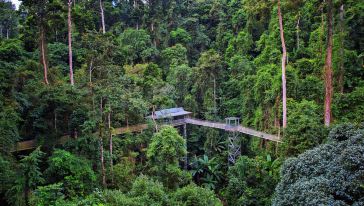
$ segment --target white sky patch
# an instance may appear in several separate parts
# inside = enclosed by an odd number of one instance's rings
[[[11,2],[15,5],[16,9],[17,10],[18,10],[20,3],[20,1],[18,0],[11,0]]]

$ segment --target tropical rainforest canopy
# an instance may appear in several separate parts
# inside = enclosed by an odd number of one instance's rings
[[[17,10],[10,0],[0,0],[0,205],[31,206],[65,205],[126,206],[162,205],[208,206],[215,205],[341,205],[364,206],[364,2],[359,0],[91,0],[22,0]],[[185,139],[180,127],[167,126],[144,118],[155,111],[181,106],[195,118],[223,123],[225,117],[239,117],[241,125],[278,136],[279,142],[271,141],[239,133],[240,156],[234,164],[228,162],[228,131],[187,124]],[[119,129],[141,124],[149,125],[141,132],[128,131],[120,134]],[[27,142],[32,142],[34,146],[27,149],[18,149]]]

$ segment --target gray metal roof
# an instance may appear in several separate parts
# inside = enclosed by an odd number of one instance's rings
[[[155,111],[154,115],[150,115],[146,117],[152,119],[152,118],[156,119],[160,119],[172,117],[181,116],[191,114],[191,112],[186,111],[181,107],[177,108],[172,108],[156,111]]]
[[[241,118],[235,117],[229,117],[225,118],[225,120],[239,120]]]

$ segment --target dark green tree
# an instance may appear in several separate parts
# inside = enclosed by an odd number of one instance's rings
[[[20,161],[18,172],[17,176],[10,190],[8,190],[6,194],[8,198],[8,202],[12,204],[21,206],[25,205],[29,205],[30,193],[35,190],[37,186],[45,183],[42,172],[40,168],[40,164],[42,160],[42,158],[45,154],[40,149],[39,147],[27,156],[23,157]]]
[[[169,126],[165,126],[157,133],[152,137],[150,145],[148,146],[147,155],[149,160],[150,168],[150,172],[154,175],[169,188],[177,188],[177,187],[187,183],[191,180],[190,174],[182,170],[179,166],[179,161],[186,153],[185,140],[178,134],[177,130]]]
[[[277,183],[280,175],[278,175],[280,163],[278,159],[272,160],[270,155],[267,155],[266,159],[262,157],[250,158],[246,156],[241,156],[238,160],[235,165],[229,168],[228,175],[228,184],[226,188],[226,198],[230,206],[231,205],[271,205],[271,199],[274,192],[274,187]]]
[[[364,173],[362,169],[363,166],[362,157],[364,153],[364,133],[362,129],[357,129],[351,125],[343,125],[335,128],[330,132],[328,139],[328,143],[319,146],[300,155],[296,158],[286,160],[281,169],[281,179],[276,189],[276,195],[273,202],[273,205],[343,205],[362,205],[364,202],[363,196],[364,192],[363,183]]]
[[[64,192],[66,198],[70,198],[74,197],[78,195],[86,195],[91,192],[96,185],[96,176],[88,160],[78,157],[74,155],[69,152],[62,150],[55,150],[51,156],[48,161],[49,166],[45,172],[47,175],[49,182],[54,183],[62,183]]]
[[[16,37],[17,33],[18,33],[17,28],[19,17],[15,10],[15,6],[13,5],[11,1],[1,0],[0,3],[0,37],[1,39],[5,38],[7,39],[11,38]]]

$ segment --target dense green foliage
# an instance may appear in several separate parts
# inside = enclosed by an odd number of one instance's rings
[[[281,180],[276,189],[276,196],[273,205],[364,205],[363,195],[364,191],[363,185],[364,179],[363,161],[364,149],[364,133],[363,129],[357,129],[351,125],[345,125],[336,128],[330,132],[329,138],[329,142],[318,147],[312,150],[307,151],[296,158],[286,160],[281,170]]]
[[[165,185],[170,188],[176,188],[181,185],[188,183],[191,179],[190,174],[182,170],[179,166],[179,160],[187,153],[185,145],[185,141],[178,133],[174,128],[170,126],[166,126],[153,136],[150,144],[147,151],[147,157],[149,158],[150,170],[153,175]]]
[[[282,52],[279,26],[277,1],[265,0],[92,0],[72,0],[70,5],[71,24],[68,28],[68,0],[22,0],[18,10],[7,0],[0,0],[0,205],[228,205],[359,205],[363,204],[364,184],[362,171],[363,141],[361,125],[364,121],[364,70],[363,66],[364,48],[364,5],[362,1],[349,0],[333,1],[333,96],[331,110],[333,128],[324,126],[324,102],[325,92],[324,67],[327,47],[328,1],[308,0],[280,0],[284,32],[288,56],[286,76],[287,82],[287,128],[282,128],[282,81],[281,62]],[[157,125],[152,120],[148,121],[144,118],[153,111],[173,107],[182,107],[197,118],[219,122],[230,116],[240,117],[242,125],[279,136],[283,142],[278,144],[258,138],[240,135],[241,155],[234,166],[228,164],[227,131],[188,125],[186,139],[181,136],[183,128]],[[70,84],[69,49],[72,49],[73,76],[75,84]],[[146,123],[149,127],[140,133],[132,131],[132,126]],[[31,140],[36,148],[16,151],[30,142],[16,143]],[[121,127],[130,127],[130,132],[117,134]],[[69,36],[73,47],[69,47]]]
[[[280,167],[278,160],[272,161],[271,157],[268,154],[266,160],[259,157],[255,159],[250,158],[246,156],[241,156],[234,166],[229,169],[228,178],[229,178],[228,185],[226,188],[227,197],[229,201],[229,205],[270,205],[270,198],[274,192],[274,188],[270,185],[275,185],[279,177],[276,170]]]

